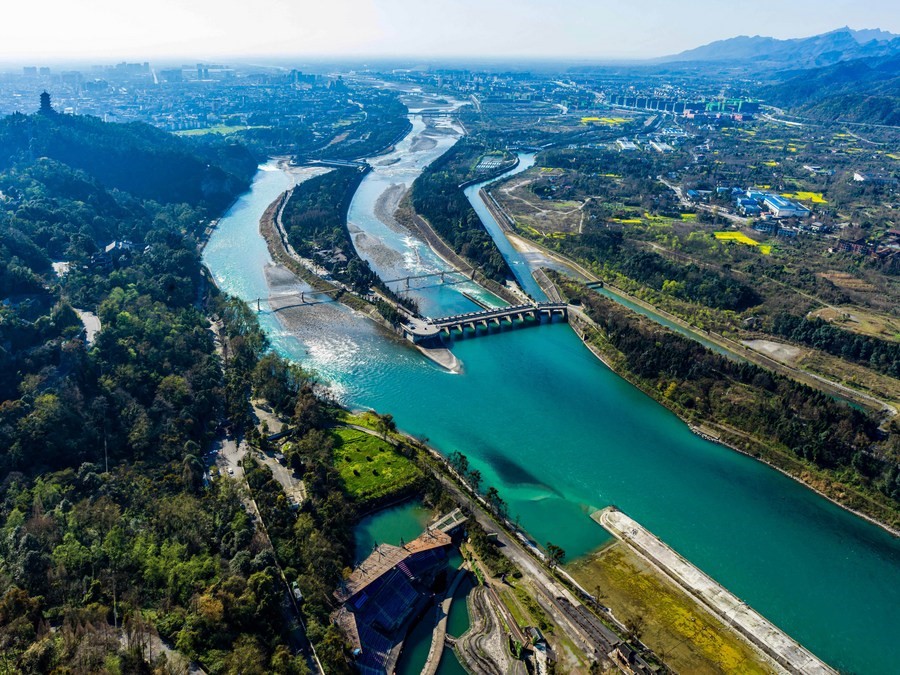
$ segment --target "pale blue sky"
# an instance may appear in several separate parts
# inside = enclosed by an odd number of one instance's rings
[[[587,59],[654,57],[678,52],[715,40],[742,34],[759,34],[782,38],[806,36],[848,25],[854,28],[880,28],[900,34],[900,3],[890,0],[630,0],[158,0],[29,0],[5,3],[0,12],[0,62],[48,62],[61,59],[151,59],[169,56],[205,58],[252,55],[457,56],[560,57]]]

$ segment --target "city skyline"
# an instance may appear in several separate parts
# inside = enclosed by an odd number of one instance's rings
[[[900,14],[887,2],[854,3],[844,0],[824,4],[806,0],[722,3],[704,0],[689,7],[653,0],[622,4],[573,0],[552,6],[533,0],[521,0],[513,10],[496,0],[419,3],[408,0],[333,0],[326,5],[307,6],[280,0],[258,0],[252,8],[233,2],[158,0],[154,4],[90,0],[77,4],[53,0],[38,4],[20,4],[5,9],[0,41],[4,45],[0,64],[57,63],[70,60],[149,59],[270,58],[284,57],[427,58],[477,57],[492,58],[553,58],[591,60],[640,59],[664,56],[736,35],[764,35],[782,39],[808,36],[848,26],[856,29],[875,28],[900,33]]]

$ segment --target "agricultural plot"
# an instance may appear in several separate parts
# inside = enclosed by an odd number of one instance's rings
[[[802,201],[808,201],[817,204],[826,204],[828,203],[821,192],[803,191],[799,191],[791,193],[782,193],[782,196],[788,199],[792,199]]]
[[[392,446],[379,438],[358,430],[346,428],[339,428],[332,433],[335,441],[334,458],[335,466],[344,482],[347,491],[357,502],[365,502],[383,498],[408,489],[422,477],[421,471],[408,459],[396,452]]]
[[[624,124],[630,121],[629,119],[620,117],[597,117],[592,116],[581,118],[581,124],[597,124],[611,126],[616,126]]]
[[[721,231],[712,233],[717,241],[732,242],[758,248],[761,254],[766,255],[770,255],[773,247],[769,244],[761,244],[743,233],[734,231]]]

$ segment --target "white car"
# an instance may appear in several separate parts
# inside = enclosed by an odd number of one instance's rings
[[[230,475],[234,475],[234,470],[232,467],[228,467],[227,470],[228,474]]]

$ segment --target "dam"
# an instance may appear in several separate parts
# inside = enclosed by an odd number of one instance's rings
[[[406,338],[413,342],[418,343],[441,337],[442,335],[451,336],[457,331],[461,334],[465,334],[466,329],[472,329],[471,335],[479,335],[478,330],[479,325],[488,332],[491,326],[501,327],[506,326],[519,327],[542,322],[545,318],[551,322],[554,316],[560,316],[564,321],[568,321],[568,305],[564,303],[530,303],[497,308],[491,308],[439,318],[412,318],[401,326]],[[481,335],[489,334],[484,331]]]

